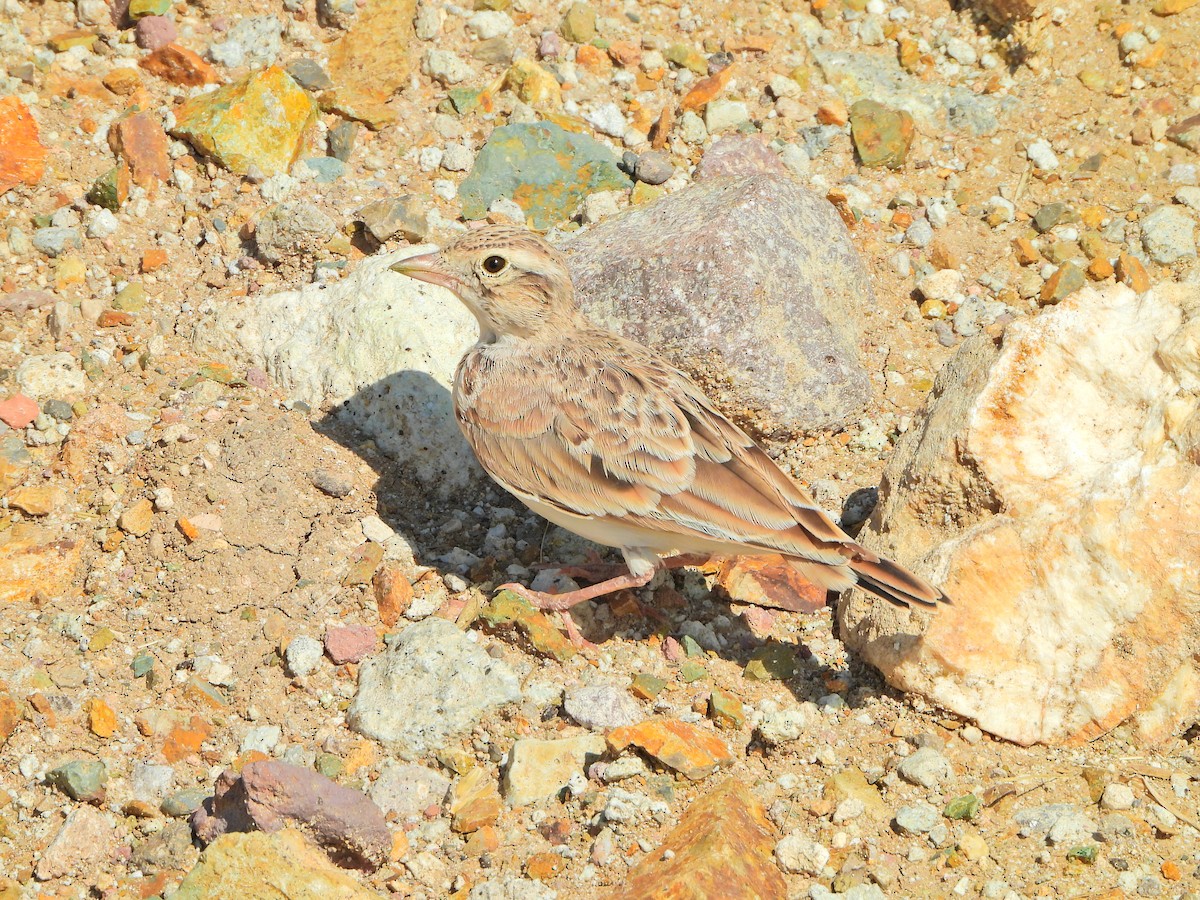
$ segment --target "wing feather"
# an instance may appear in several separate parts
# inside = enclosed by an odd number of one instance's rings
[[[724,417],[692,381],[639,346],[604,332],[555,348],[551,370],[534,373],[528,359],[507,359],[491,347],[476,348],[464,360],[456,380],[455,405],[463,431],[485,470],[502,486],[577,515],[618,518],[626,524],[680,535],[683,549],[689,536],[743,545],[747,552],[777,552],[840,567],[860,548],[742,430]]]

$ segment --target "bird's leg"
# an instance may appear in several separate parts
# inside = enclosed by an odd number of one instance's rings
[[[568,610],[579,603],[627,588],[642,587],[650,581],[654,574],[652,570],[641,575],[626,574],[580,589],[559,594],[550,594],[533,590],[517,583],[502,584],[497,590],[510,590],[526,600],[537,609],[559,612],[565,632],[573,645],[581,649],[595,647],[583,637]]]
[[[551,594],[533,590],[518,584],[512,583],[502,585],[496,590],[509,590],[521,596],[538,609],[549,611],[565,611],[579,603],[625,589],[643,587],[653,578],[654,570],[639,575],[627,574],[612,578],[587,587],[559,594]]]

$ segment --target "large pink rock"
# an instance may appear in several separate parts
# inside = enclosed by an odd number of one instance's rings
[[[833,205],[787,176],[762,174],[743,178],[714,178],[645,206],[634,207],[587,230],[563,245],[583,309],[592,320],[657,349],[698,380],[720,406],[764,435],[790,436],[805,430],[841,425],[859,413],[871,396],[871,385],[858,353],[859,325],[877,309],[865,267]]]

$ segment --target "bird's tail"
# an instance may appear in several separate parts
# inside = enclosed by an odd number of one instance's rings
[[[898,606],[909,607],[915,606],[930,607],[951,603],[950,598],[941,590],[926,580],[896,563],[855,545],[851,545],[857,553],[847,558],[844,565],[831,565],[789,556],[788,561],[803,577],[832,591],[842,591],[856,585]]]
[[[929,607],[951,603],[950,599],[941,589],[893,561],[872,555],[867,557],[853,558],[847,562],[855,575],[860,587],[898,606],[909,607],[915,605]]]

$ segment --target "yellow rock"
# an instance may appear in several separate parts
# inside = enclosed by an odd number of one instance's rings
[[[121,515],[118,521],[119,527],[127,533],[136,536],[142,536],[148,533],[153,524],[153,508],[150,500],[143,498],[125,510]]]
[[[80,561],[81,549],[79,542],[59,538],[48,529],[26,523],[20,523],[0,534],[0,603],[21,601],[40,596],[48,598],[65,593],[69,589]]]
[[[536,107],[540,106],[561,107],[562,103],[561,89],[554,75],[531,59],[522,58],[515,61],[509,69],[505,77],[504,86],[515,93],[520,100]]]
[[[10,507],[14,507],[31,516],[44,516],[54,511],[65,500],[65,494],[61,489],[51,486],[42,485],[22,488],[12,492],[8,499]]]
[[[234,173],[245,174],[255,167],[267,176],[287,172],[303,150],[319,111],[315,102],[281,67],[271,66],[215,91],[194,96],[176,109],[176,125],[172,132]]]
[[[112,708],[103,700],[95,697],[90,703],[88,708],[89,728],[96,736],[104,738],[111,737],[117,728],[117,717]]]
[[[80,257],[72,255],[60,259],[55,266],[55,287],[60,290],[72,285],[85,283],[86,277],[86,265]]]

